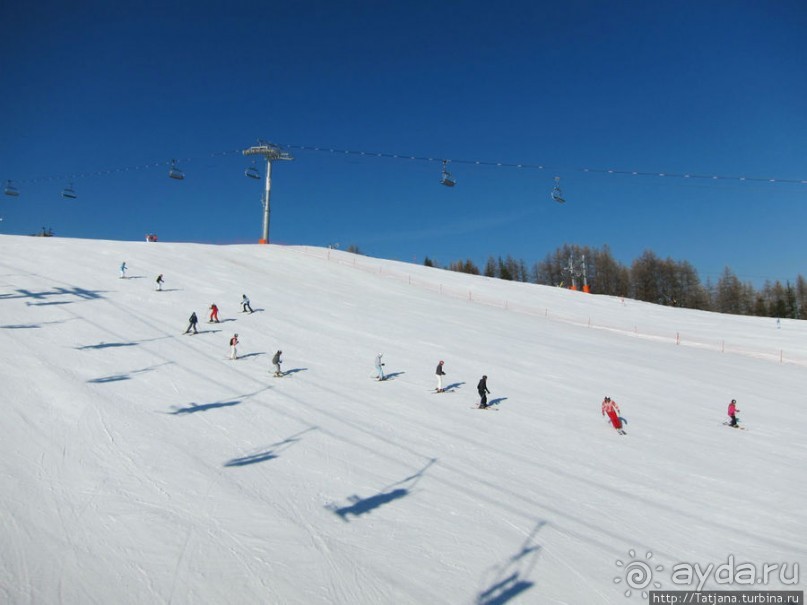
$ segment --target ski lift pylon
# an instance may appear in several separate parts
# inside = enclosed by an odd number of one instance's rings
[[[443,159],[442,166],[442,171],[441,184],[446,186],[451,187],[455,186],[456,182],[455,180],[447,169],[447,165],[448,161]]]
[[[551,196],[554,201],[561,204],[565,203],[565,199],[563,197],[562,192],[559,186],[560,177],[555,176],[555,185],[551,193]]]
[[[77,195],[71,182],[69,186],[62,190],[61,194],[63,198],[70,199],[76,199]]]
[[[5,195],[16,197],[19,196],[19,192],[13,184],[11,180],[7,180],[4,190]]]
[[[172,159],[171,164],[169,171],[169,177],[173,179],[180,180],[184,180],[184,174],[176,165],[176,160]]]

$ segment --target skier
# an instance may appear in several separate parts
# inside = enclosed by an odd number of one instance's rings
[[[377,380],[382,381],[386,379],[384,374],[383,367],[385,365],[382,361],[383,354],[378,354],[375,359],[375,364]]]
[[[440,360],[438,364],[435,373],[437,377],[437,384],[436,393],[441,393],[445,391],[442,385],[442,376],[446,375],[443,369],[444,361]]]
[[[230,340],[230,359],[234,360],[237,359],[237,346],[239,342],[238,339],[238,334],[236,333]]]
[[[216,304],[215,303],[210,305],[210,312],[209,323],[219,323],[218,314],[218,308]]]
[[[249,313],[253,313],[253,310],[250,305],[250,301],[249,300],[245,294],[243,294],[241,303],[242,307],[242,312],[246,312],[249,311]]]
[[[278,350],[274,355],[272,359],[272,362],[275,367],[275,371],[274,376],[278,377],[284,376],[281,370],[281,365],[282,361],[281,359],[282,351]]]
[[[728,415],[730,418],[729,426],[736,428],[739,428],[738,421],[736,414],[741,411],[736,407],[736,400],[732,399],[728,407]]]
[[[123,279],[125,278],[125,271],[127,270],[126,261],[122,262],[122,263],[120,267],[120,278]]]
[[[480,400],[479,408],[482,409],[488,407],[487,400],[487,394],[491,394],[486,385],[487,376],[483,375],[478,384],[477,389],[481,399]]]
[[[622,426],[621,420],[619,416],[620,411],[617,403],[608,396],[606,396],[602,404],[602,415],[607,415],[616,431],[622,435],[626,434]]]
[[[156,289],[161,292],[162,286],[164,282],[163,278],[163,274],[159,274],[156,279]]]
[[[194,334],[197,334],[197,329],[196,325],[198,321],[198,319],[195,312],[192,313],[189,319],[189,325],[185,332],[187,335],[192,329]]]

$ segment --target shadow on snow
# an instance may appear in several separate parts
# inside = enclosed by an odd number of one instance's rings
[[[533,587],[534,583],[529,578],[537,562],[537,558],[542,546],[535,544],[535,536],[548,522],[540,520],[535,526],[518,551],[503,563],[494,567],[492,583],[488,587],[478,594],[475,601],[475,605],[502,605]]]
[[[188,406],[183,408],[174,408],[174,411],[168,413],[173,415],[192,414],[192,413],[208,411],[214,409],[234,406],[242,403],[242,400],[235,400],[233,401],[216,402],[207,404],[200,404],[192,403]]]
[[[220,401],[204,404],[199,404],[192,402],[186,407],[171,406],[173,411],[164,413],[172,415],[184,415],[216,409],[235,406],[241,404],[245,400],[250,398],[270,388],[271,387],[265,387],[251,393],[238,395],[234,399],[227,401]]]
[[[237,467],[246,466],[278,458],[279,454],[293,445],[300,440],[301,436],[307,432],[318,429],[315,427],[311,427],[307,429],[289,437],[281,441],[270,445],[263,451],[230,460],[223,465],[226,467]]]
[[[358,517],[367,514],[384,505],[409,495],[416,484],[430,466],[437,461],[432,458],[423,468],[416,473],[404,479],[384,488],[379,492],[371,496],[363,498],[355,494],[346,498],[350,505],[340,507],[333,504],[326,505],[327,509],[339,516],[344,522],[349,522],[348,516]],[[405,487],[394,487],[403,485]]]
[[[0,294],[0,300],[9,299],[27,298],[32,300],[25,301],[27,305],[67,304],[74,301],[48,301],[49,298],[61,296],[75,297],[82,300],[102,299],[101,295],[103,291],[96,291],[75,287],[69,288],[57,287],[49,291],[32,292],[26,289],[17,289],[15,293]]]
[[[488,407],[492,406],[497,405],[503,401],[507,400],[509,398],[505,397],[500,397],[490,400],[488,403]]]
[[[166,362],[157,365],[137,370],[124,374],[111,375],[88,380],[85,382],[96,384],[101,384],[113,382],[123,381],[131,379],[133,375],[140,374],[152,371],[162,366],[173,364],[175,362]]]

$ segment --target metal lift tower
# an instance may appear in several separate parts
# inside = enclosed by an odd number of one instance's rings
[[[270,191],[271,185],[271,172],[272,162],[276,160],[293,160],[294,158],[288,153],[283,151],[276,145],[259,141],[259,145],[243,150],[244,156],[263,156],[266,162],[266,167],[265,190],[263,200],[263,226],[262,237],[259,243],[264,244],[269,244]]]

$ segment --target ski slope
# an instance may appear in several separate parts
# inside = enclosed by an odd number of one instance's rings
[[[807,368],[807,322],[726,316],[461,274],[316,248],[123,242],[0,236],[0,386],[0,603],[85,604],[619,604],[642,601],[639,589],[625,597],[629,550],[665,568],[652,576],[665,589],[692,589],[672,583],[670,571],[676,564],[783,563],[807,568],[807,445],[803,433]],[[613,397],[627,421],[627,436],[618,436],[599,413],[604,394]],[[476,410],[476,382],[486,373],[495,411]],[[736,398],[745,432],[722,427],[729,399]],[[444,359],[450,393],[433,394],[437,361]],[[373,381],[373,359],[383,352],[389,381]],[[284,378],[272,377],[271,356],[282,348]],[[199,316],[199,335],[183,335],[192,310]],[[229,337],[239,334],[239,360],[229,360]],[[753,588],[805,589],[775,579]],[[211,303],[218,304],[221,324],[206,323]],[[740,589],[709,579],[703,589]],[[244,292],[256,313],[239,313]],[[154,279],[164,273],[164,291],[155,291]],[[128,264],[127,280],[118,277],[122,260]]]

